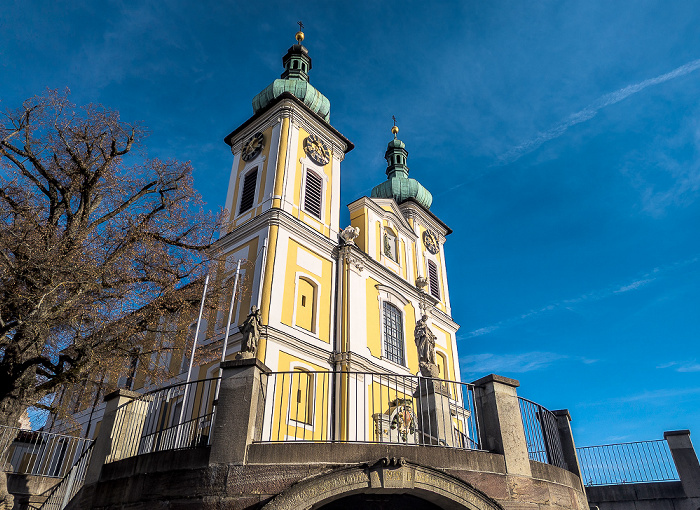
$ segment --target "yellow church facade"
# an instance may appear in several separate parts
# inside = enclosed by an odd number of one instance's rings
[[[387,184],[404,192],[380,189],[349,204],[350,226],[340,227],[340,164],[354,145],[329,124],[330,102],[307,82],[311,63],[307,49],[299,43],[291,47],[283,60],[286,72],[253,100],[254,115],[224,139],[234,155],[226,202],[230,221],[216,248],[226,254],[228,277],[241,259],[248,284],[235,311],[233,324],[241,324],[253,306],[259,309],[263,329],[255,355],[274,375],[265,413],[269,420],[263,440],[316,439],[375,439],[384,413],[391,419],[391,410],[415,398],[416,384],[422,374],[414,330],[424,312],[434,339],[434,362],[438,371],[431,376],[460,382],[456,335],[459,326],[452,320],[443,242],[451,230],[429,210],[432,197],[417,181],[408,178],[405,145],[394,135],[387,149]],[[234,325],[226,359],[233,359],[240,348]],[[216,375],[216,363],[200,369],[199,378]],[[454,416],[452,427],[463,432],[465,426]]]

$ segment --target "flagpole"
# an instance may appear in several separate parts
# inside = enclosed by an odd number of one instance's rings
[[[224,335],[221,359],[222,364],[225,360],[232,317],[232,314],[234,305],[237,288],[239,281],[240,274],[241,260],[238,260],[236,270],[232,295],[231,298],[227,323]],[[218,374],[219,378],[217,382],[214,400],[215,406],[218,402],[218,399],[222,373],[222,368],[219,366]]]
[[[190,358],[182,404],[178,421],[178,432],[176,440],[176,448],[179,441],[180,429],[186,405],[186,400],[188,395],[189,385],[191,378],[191,372],[193,364],[196,347],[197,346],[203,311],[209,280],[209,275],[207,274],[205,281],[201,300],[199,313],[192,348]]]

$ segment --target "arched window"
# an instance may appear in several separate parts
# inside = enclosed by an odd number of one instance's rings
[[[291,383],[290,400],[290,420],[307,424],[313,424],[313,414],[314,408],[313,403],[314,375],[302,368],[296,367],[291,375],[292,379]]]
[[[384,354],[387,359],[401,365],[405,365],[404,350],[403,320],[401,311],[395,306],[389,302],[385,301],[383,307]]]
[[[316,286],[309,280],[300,276],[297,284],[296,307],[296,325],[311,332],[315,332],[315,323],[316,293],[317,295]]]

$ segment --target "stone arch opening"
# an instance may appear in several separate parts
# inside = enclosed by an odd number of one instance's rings
[[[389,493],[359,493],[349,496],[342,497],[319,507],[319,510],[405,510],[410,509],[433,510],[442,510],[442,507],[411,494]]]
[[[503,510],[498,503],[467,483],[436,469],[405,462],[401,459],[389,459],[385,458],[370,466],[366,465],[337,469],[323,475],[300,481],[275,497],[262,508],[266,510],[355,510],[359,508],[365,510],[373,510],[401,508],[418,508],[452,510]]]

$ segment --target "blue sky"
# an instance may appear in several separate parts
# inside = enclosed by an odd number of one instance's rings
[[[100,102],[121,111],[124,120],[140,120],[149,128],[148,155],[193,161],[196,185],[213,210],[223,205],[232,158],[222,138],[252,114],[251,99],[282,72],[281,57],[292,43],[297,20],[303,20],[313,66],[310,81],[331,100],[331,123],[357,145],[343,163],[342,201],[347,204],[384,179],[384,150],[390,137],[391,115],[396,115],[409,155],[410,172],[435,195],[431,210],[455,230],[446,243],[454,319],[461,325],[458,337],[464,381],[494,372],[521,380],[519,393],[551,409],[570,408],[577,445],[661,438],[664,430],[687,428],[700,435],[700,103],[700,10],[694,1],[567,1],[357,2],[230,2],[224,1],[76,2],[6,1],[0,11],[0,108],[13,107],[48,88],[70,88],[74,103]]]

